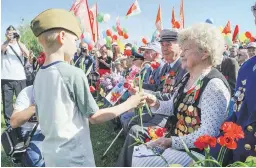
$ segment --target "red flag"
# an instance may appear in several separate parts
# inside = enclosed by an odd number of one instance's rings
[[[184,28],[184,5],[183,0],[181,0],[180,13],[180,28]]]
[[[83,29],[84,34],[86,32],[90,34],[91,36],[93,35],[92,32],[92,28],[90,15],[89,11],[88,4],[87,0],[76,0],[72,6],[70,10],[71,11],[73,11],[75,15],[76,16],[80,19],[81,25]],[[84,35],[82,33],[81,39]]]
[[[162,22],[161,11],[161,7],[160,4],[158,10],[155,24],[158,31],[161,32],[163,28],[162,27]]]
[[[233,34],[232,41],[234,41],[238,38],[239,30],[239,26],[237,24],[236,26]]]
[[[90,16],[92,28],[93,39],[95,43],[96,43],[99,37],[98,36],[98,28],[97,15],[98,15],[97,11],[98,13],[97,8],[97,3],[93,5],[90,9]]]
[[[173,6],[172,13],[172,19],[171,20],[172,28],[175,28],[175,21],[176,23],[175,16],[174,8]]]
[[[126,17],[135,15],[140,13],[141,11],[137,0],[135,0],[135,1],[131,6],[128,11],[126,15]]]
[[[229,20],[228,22],[222,32],[222,33],[226,34],[231,33],[231,29],[230,22]]]

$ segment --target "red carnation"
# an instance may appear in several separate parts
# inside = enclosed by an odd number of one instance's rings
[[[221,130],[223,130],[226,136],[227,135],[229,137],[235,138],[237,140],[244,138],[244,133],[241,126],[238,125],[232,122],[226,122],[221,126]]]
[[[157,69],[160,65],[161,64],[157,62],[153,62],[152,61],[151,66],[153,70]]]
[[[95,90],[94,86],[90,86],[90,91],[91,93],[95,92],[96,88]]]
[[[37,57],[37,61],[40,66],[44,64],[46,56],[44,52],[41,52],[38,58]]]
[[[216,146],[216,138],[214,137],[212,137],[208,135],[203,135],[205,136],[201,136],[198,138],[197,139],[194,143],[194,144],[198,149],[203,150],[203,149],[209,147],[207,146],[214,147]]]
[[[166,131],[167,130],[162,128],[158,128],[155,130],[155,134],[159,137],[163,137],[164,133],[165,133],[164,130]]]
[[[230,137],[226,135],[219,137],[218,140],[217,140],[220,145],[223,146],[227,147],[229,149],[233,149],[233,150],[237,148],[237,144],[234,139],[233,137]]]
[[[145,142],[149,142],[150,140],[151,139],[147,138],[146,137]]]
[[[132,86],[128,83],[124,83],[124,88],[125,88],[129,90],[131,87]]]

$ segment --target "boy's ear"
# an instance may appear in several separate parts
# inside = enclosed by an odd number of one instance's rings
[[[64,42],[64,38],[66,35],[65,31],[60,31],[57,38],[58,42],[58,43],[63,44]]]

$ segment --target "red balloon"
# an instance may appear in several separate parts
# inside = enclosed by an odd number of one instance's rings
[[[180,24],[177,20],[175,23],[175,28],[179,29],[180,28]]]
[[[251,33],[247,31],[245,34],[246,37],[250,39],[252,37]]]
[[[118,37],[116,36],[118,35],[114,35],[113,34],[112,39],[116,41]]]
[[[117,26],[116,28],[118,32],[122,31],[122,30],[121,26]]]
[[[255,42],[255,38],[253,37],[251,37],[250,40],[250,42]]]
[[[123,31],[120,31],[118,32],[119,36],[123,36]]]
[[[88,49],[90,52],[93,48],[93,45],[91,44],[92,43],[88,44]]]
[[[106,32],[107,36],[112,36],[112,33],[110,29],[109,28]]]
[[[128,39],[129,37],[127,33],[124,33],[123,35],[124,39]]]
[[[142,38],[142,43],[146,45],[148,42],[145,38]]]

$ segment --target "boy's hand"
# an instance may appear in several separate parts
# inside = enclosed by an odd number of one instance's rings
[[[144,93],[138,93],[134,95],[133,95],[127,99],[127,102],[129,106],[130,107],[132,108],[130,109],[142,106],[146,103],[146,99],[145,101],[146,96],[144,96]]]

